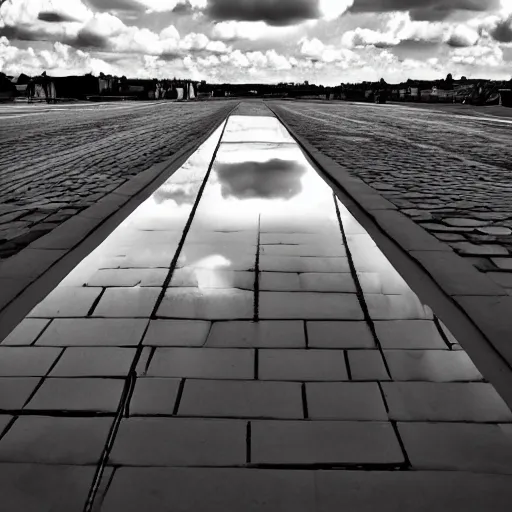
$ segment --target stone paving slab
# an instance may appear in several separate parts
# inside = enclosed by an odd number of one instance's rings
[[[0,462],[17,462],[80,465],[90,465],[98,463],[112,422],[112,418],[76,418],[33,416],[24,416],[17,419],[8,431],[0,440]]]
[[[2,497],[2,508],[6,511],[43,512],[68,512],[72,510],[81,510],[86,500],[94,473],[94,467],[88,466],[77,466],[11,463],[0,463],[0,493]],[[59,492],[54,491],[59,488]]]
[[[512,413],[486,376],[494,370],[464,351],[466,339],[457,339],[411,289],[356,220],[290,141],[280,146],[270,139],[281,129],[273,117],[259,116],[258,143],[241,144],[250,132],[236,128],[251,122],[238,117],[224,128],[231,142],[222,144],[208,174],[216,140],[208,157],[197,157],[197,165],[186,164],[146,200],[103,243],[90,253],[0,346],[0,463],[89,466],[104,472],[99,489],[89,481],[94,510],[161,510],[170,504],[178,510],[211,510],[213,505],[228,509],[261,510],[334,510],[345,504],[339,493],[342,488],[351,510],[375,510],[376,498],[383,509],[406,505],[409,510],[433,510],[443,498],[457,511],[447,486],[463,501],[477,488],[499,507],[510,494],[510,455],[512,448]],[[287,161],[272,171],[275,188],[259,187],[257,177],[269,177],[264,158]],[[367,201],[377,211],[390,211],[386,202],[374,201],[366,189]],[[242,178],[254,184],[248,193],[238,180]],[[262,268],[271,260],[277,271]]]
[[[343,422],[327,421],[301,422],[253,421],[251,432],[251,461],[262,464],[331,464],[336,465],[381,464],[400,465],[404,460],[403,455],[391,424],[383,422]]]

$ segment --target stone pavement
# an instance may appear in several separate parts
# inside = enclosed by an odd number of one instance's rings
[[[180,103],[167,102],[92,104],[44,106],[0,107],[0,259],[12,256],[65,221],[97,202],[152,165],[167,159],[189,141],[199,138],[222,120],[236,103],[231,101]]]
[[[0,485],[3,511],[45,511],[277,511],[451,511],[509,510],[512,493],[512,412],[431,309],[419,300],[369,236],[311,166],[285,128],[267,110],[265,118],[242,106],[193,156],[52,291],[0,345]]]
[[[272,102],[272,106],[293,130],[354,175],[359,177],[422,227],[447,244],[512,295],[512,148],[509,141],[512,128],[512,120],[479,116],[469,117],[428,108],[340,103]]]

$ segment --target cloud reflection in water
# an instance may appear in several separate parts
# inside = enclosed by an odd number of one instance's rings
[[[274,158],[263,162],[249,161],[230,163],[217,163],[216,170],[218,180],[221,185],[221,193],[223,198],[234,197],[240,199],[251,199],[255,198],[272,199],[289,199],[301,193],[302,189],[301,178],[306,171],[306,167],[300,162],[293,160],[286,160]]]

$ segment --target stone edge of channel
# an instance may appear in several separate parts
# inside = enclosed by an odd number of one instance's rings
[[[358,178],[350,175],[348,171],[332,159],[323,154],[288,125],[277,110],[270,107],[272,111],[286,128],[312,161],[335,186],[339,187],[378,227],[380,231],[410,257],[461,310],[478,329],[510,369],[512,369],[512,344],[510,340],[512,333],[512,299],[503,288],[480,272],[468,262],[453,252],[449,246],[437,239],[408,217],[397,210],[396,206],[383,197],[374,189]]]
[[[229,116],[239,103],[222,116],[204,135],[186,144],[173,155],[164,161],[154,164],[78,214],[69,219],[10,258],[0,264],[0,343],[19,322],[71,269],[97,246],[160,185],[182,166],[198,147],[206,141]]]

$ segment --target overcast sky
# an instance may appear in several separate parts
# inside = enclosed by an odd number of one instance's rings
[[[0,0],[0,70],[15,77],[21,72],[36,74],[46,70],[49,75],[60,75],[102,72],[133,77],[185,77],[216,82],[254,82],[309,81],[327,85],[384,78],[388,83],[421,78],[432,79],[444,76],[507,79],[512,78],[512,0]]]

